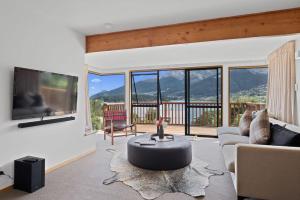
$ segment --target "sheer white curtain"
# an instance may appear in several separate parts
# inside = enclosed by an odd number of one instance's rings
[[[296,81],[295,68],[295,41],[290,41],[282,46],[278,49],[271,53],[268,57],[269,76],[268,79],[268,92],[267,105],[270,116],[285,122],[295,124],[295,85]]]
[[[84,81],[83,79],[85,86],[85,135],[89,135],[89,134],[93,133],[92,126],[91,114],[90,107],[89,93],[88,82],[88,66],[85,66],[84,71]]]

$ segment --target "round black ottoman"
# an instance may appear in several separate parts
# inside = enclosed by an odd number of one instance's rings
[[[152,145],[151,142],[148,145],[146,141],[152,141],[150,139],[150,135],[140,135],[142,136],[137,136],[130,139],[127,144],[127,153],[128,161],[132,164],[138,167],[151,170],[173,170],[177,169],[182,168],[190,164],[192,160],[192,149],[191,142],[183,136],[174,136],[174,140],[165,142],[155,141],[154,140]]]

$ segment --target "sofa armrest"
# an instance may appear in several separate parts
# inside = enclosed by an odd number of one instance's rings
[[[273,199],[271,200],[287,199],[291,200],[295,199],[299,199],[300,195],[300,147],[288,147],[264,145],[244,144],[238,144],[236,151],[236,163],[235,161],[237,195],[239,196],[263,199]]]

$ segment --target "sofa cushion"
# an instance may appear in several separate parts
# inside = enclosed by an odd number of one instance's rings
[[[250,126],[252,119],[252,112],[250,110],[246,110],[241,117],[239,124],[240,132],[241,135],[245,136],[249,136]]]
[[[234,135],[228,134],[224,134],[219,136],[219,141],[221,146],[228,145],[234,145],[239,143],[248,144],[249,142],[249,138],[248,136]]]
[[[237,127],[219,127],[218,126],[217,131],[218,136],[225,134],[239,135],[240,133],[240,129]]]
[[[275,124],[274,126],[272,123],[270,130],[271,128],[271,132],[270,145],[285,146],[289,146],[300,147],[300,134],[283,127]]]
[[[270,138],[270,126],[268,114],[267,110],[266,109],[257,112],[257,116],[255,117],[251,123],[250,128],[250,143],[255,144],[267,144]]]
[[[235,171],[235,153],[236,149],[235,145],[225,145],[222,149],[222,151],[225,163],[227,170],[234,173]]]

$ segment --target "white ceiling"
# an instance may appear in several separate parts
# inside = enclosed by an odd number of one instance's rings
[[[27,14],[33,14],[39,17],[45,17],[78,31],[86,35],[136,29],[141,28],[172,24],[200,20],[239,15],[253,13],[297,7],[300,7],[300,0],[183,0],[93,0],[1,0],[0,5],[0,13],[2,9],[11,11],[20,10]],[[112,24],[112,27],[105,27],[106,23]]]

